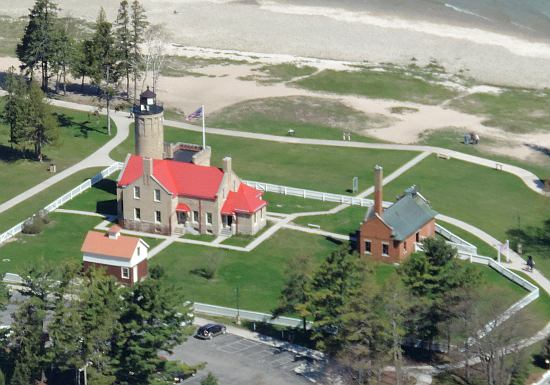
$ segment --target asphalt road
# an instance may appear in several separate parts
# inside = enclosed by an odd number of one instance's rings
[[[176,359],[192,365],[206,362],[207,366],[194,377],[186,380],[184,384],[197,385],[211,371],[219,380],[221,385],[300,385],[311,384],[303,377],[295,373],[294,369],[304,363],[304,358],[295,358],[294,354],[271,347],[262,343],[245,339],[234,335],[227,334],[218,336],[210,340],[201,340],[191,337],[182,345],[177,347],[170,359]]]

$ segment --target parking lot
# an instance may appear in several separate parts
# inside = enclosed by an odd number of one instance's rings
[[[191,337],[182,345],[177,347],[170,358],[180,360],[188,364],[194,365],[203,362],[207,363],[206,369],[199,372],[196,377],[186,380],[185,384],[198,385],[203,377],[210,371],[217,376],[221,385],[295,385],[310,384],[310,382],[300,375],[295,373],[294,369],[306,362],[305,358],[297,357],[291,353],[277,349],[259,342],[249,340],[229,334],[224,334],[209,340],[201,340]]]

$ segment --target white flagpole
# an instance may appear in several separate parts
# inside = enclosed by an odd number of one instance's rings
[[[202,123],[203,127],[202,134],[202,140],[203,150],[206,146],[205,127],[205,109],[203,104],[202,106]]]

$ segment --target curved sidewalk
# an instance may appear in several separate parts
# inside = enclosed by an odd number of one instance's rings
[[[398,150],[405,151],[416,151],[443,154],[455,159],[491,168],[496,169],[497,165],[502,171],[510,173],[518,177],[532,190],[538,193],[550,197],[550,193],[543,190],[543,184],[537,176],[529,171],[516,166],[476,156],[463,153],[453,150],[430,146],[397,144],[374,143],[347,141],[313,139],[271,135],[217,128],[207,128],[208,133],[220,135],[253,139],[295,144],[303,144],[327,146],[373,149]],[[165,120],[165,125],[192,131],[201,132],[202,128],[187,123],[170,120]]]
[[[12,198],[0,204],[0,213],[4,212],[22,202],[83,169],[94,167],[106,167],[111,165],[114,161],[109,155],[111,151],[122,143],[129,136],[129,127],[132,120],[128,118],[127,113],[113,111],[110,118],[115,122],[117,129],[116,135],[93,153],[79,162],[60,172]],[[96,107],[69,102],[56,100],[50,100],[51,104],[55,106],[76,110],[88,112],[96,111]],[[101,114],[105,114],[104,110]]]

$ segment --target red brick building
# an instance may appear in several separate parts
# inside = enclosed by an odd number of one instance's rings
[[[359,229],[357,247],[361,255],[377,261],[392,263],[399,263],[415,251],[416,243],[423,239],[435,236],[435,218],[437,214],[431,207],[429,202],[417,191],[415,186],[407,189],[397,201],[385,210],[383,208],[383,192],[382,187],[383,171],[381,166],[375,166],[375,190],[374,205],[370,207]]]
[[[88,232],[81,249],[83,256],[83,264],[85,270],[93,267],[104,268],[107,274],[112,276],[122,283],[128,285],[132,285],[146,278],[148,274],[147,254],[148,254],[149,245],[139,238],[120,235],[120,226],[114,225],[106,234],[101,232],[93,231]]]

